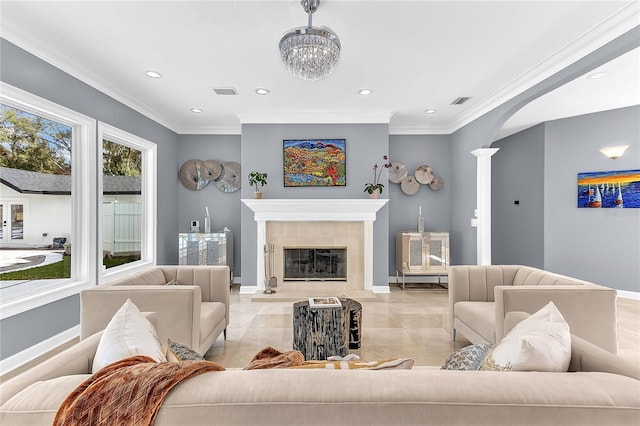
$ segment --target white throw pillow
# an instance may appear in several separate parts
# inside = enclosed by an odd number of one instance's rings
[[[549,302],[545,307],[519,323],[505,336],[487,357],[480,368],[482,370],[542,371],[557,372],[566,372],[569,366],[571,355],[571,339],[570,328],[553,302]]]
[[[167,361],[164,354],[155,329],[149,320],[143,315],[131,300],[127,299],[123,306],[117,311],[105,329],[98,345],[92,367],[92,373],[96,372],[107,365],[125,358],[137,355],[146,355],[159,362]]]

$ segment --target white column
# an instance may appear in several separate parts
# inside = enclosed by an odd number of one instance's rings
[[[373,220],[367,220],[363,222],[364,228],[364,289],[367,290],[372,290],[373,284]]]
[[[265,290],[265,274],[264,247],[266,243],[266,220],[257,220],[257,263],[256,272],[257,290]]]
[[[477,157],[477,255],[477,265],[491,265],[491,167],[491,157],[500,149],[496,148],[480,148],[470,152]]]

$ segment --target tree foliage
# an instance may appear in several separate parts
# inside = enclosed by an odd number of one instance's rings
[[[103,175],[126,176],[140,176],[142,169],[142,155],[141,151],[105,139],[103,142]]]
[[[71,140],[72,130],[69,126],[6,106],[1,104],[0,109],[0,166],[11,168],[54,174],[71,174]]]
[[[0,105],[0,166],[10,168],[53,174],[71,174],[72,127],[4,105]],[[105,175],[128,176],[140,176],[142,171],[142,152],[119,143],[103,140],[103,171]]]

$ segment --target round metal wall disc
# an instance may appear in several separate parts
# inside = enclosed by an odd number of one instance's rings
[[[419,189],[420,185],[416,180],[414,176],[408,176],[404,178],[400,184],[403,192],[408,195],[414,195]]]
[[[216,185],[221,191],[229,193],[237,191],[241,188],[241,166],[236,162],[222,162],[223,171],[223,175],[219,180],[215,182]]]
[[[200,190],[207,186],[210,180],[205,179],[203,174],[204,172],[204,163],[200,160],[191,159],[185,162],[181,167],[179,173],[179,177],[182,184],[187,188],[191,190]]]
[[[204,178],[210,180],[216,181],[221,177],[222,173],[222,166],[218,161],[214,160],[205,160],[204,163]]]
[[[391,163],[391,167],[389,169],[389,180],[394,183],[399,183],[408,175],[407,168],[404,164],[397,162],[393,162],[395,163]]]
[[[421,184],[428,184],[433,180],[434,176],[433,172],[431,167],[427,165],[421,165],[416,169],[415,176],[416,180]]]
[[[433,190],[436,191],[441,189],[443,185],[443,180],[442,178],[438,176],[434,176],[433,180],[429,183],[429,187]]]

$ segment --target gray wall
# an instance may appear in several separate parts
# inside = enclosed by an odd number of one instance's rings
[[[242,173],[243,177],[242,198],[253,198],[253,189],[247,185],[246,175],[253,170],[268,173],[268,184],[263,191],[265,198],[365,198],[364,185],[372,180],[372,168],[375,163],[381,164],[382,156],[388,154],[389,147],[388,124],[243,124],[242,129]],[[346,139],[347,166],[346,187],[284,187],[282,170],[283,162],[283,139],[305,139],[308,138],[325,138]],[[374,226],[374,263],[373,286],[387,286],[388,274],[388,262],[389,208],[387,204],[378,213]],[[256,268],[256,237],[257,225],[253,218],[253,212],[242,204],[242,256],[243,260],[242,283],[248,286],[257,285]],[[387,176],[384,172],[381,182],[388,188]]]
[[[0,77],[2,81],[41,97],[156,143],[158,147],[158,175],[157,258],[158,264],[177,264],[177,242],[178,194],[176,190],[177,175],[175,171],[177,166],[176,134],[137,112],[3,39],[0,39]],[[0,343],[2,359],[57,334],[79,323],[79,296],[73,296],[4,320],[0,321]]]
[[[399,162],[407,166],[409,175],[414,175],[417,168],[421,165],[428,165],[432,167],[436,175],[443,178],[444,184],[441,190],[433,191],[426,185],[421,185],[417,193],[413,195],[407,195],[401,189],[400,184],[390,182],[385,187],[384,195],[390,197],[389,208],[389,276],[395,276],[395,235],[398,231],[417,230],[417,218],[419,209],[421,205],[425,231],[450,231],[451,207],[451,144],[449,135],[392,135],[390,139],[390,161]],[[425,277],[416,277],[418,281],[428,281]]]
[[[218,189],[214,182],[210,182],[206,187],[198,191],[191,191],[178,182],[177,187],[179,208],[178,213],[178,232],[189,232],[189,226],[192,219],[200,220],[201,229],[203,229],[203,220],[207,205],[212,218],[212,230],[222,230],[226,225],[234,234],[234,276],[241,276],[241,222],[240,218],[241,206],[241,192],[225,193]],[[231,161],[240,163],[241,144],[239,135],[178,135],[178,168],[187,160],[192,159],[207,160],[211,159],[221,162]],[[244,172],[242,185],[248,184],[244,179]]]
[[[498,131],[510,116],[533,100],[579,77],[640,45],[640,25],[631,30],[560,71],[516,96],[458,130],[452,134],[452,159],[451,163],[452,177],[451,230],[451,264],[476,264],[476,229],[469,225],[476,203],[476,159],[470,152],[475,149],[490,146]]]
[[[640,106],[626,108],[549,122],[545,126],[545,169],[544,258],[545,268],[556,272],[581,278],[617,289],[638,292],[640,287],[640,209],[599,209],[577,208],[577,172],[640,169]],[[611,160],[598,151],[602,148],[617,145],[630,145],[625,155],[615,160]]]
[[[544,183],[544,134],[545,124],[540,124],[491,144],[500,149],[492,158],[492,264],[522,264],[540,268],[544,268],[544,208],[545,204]],[[516,199],[520,204],[515,204]]]

